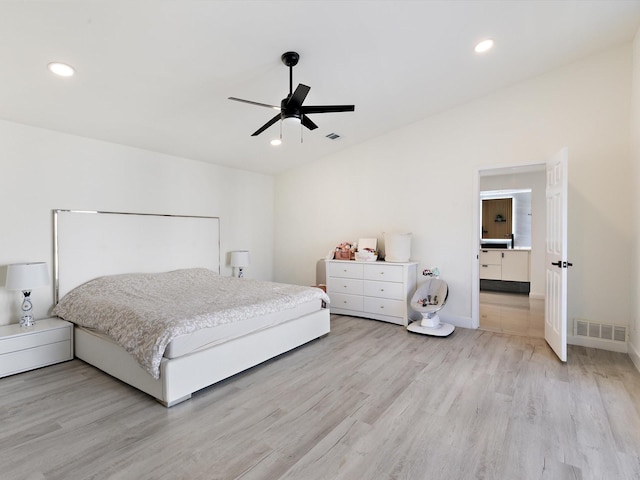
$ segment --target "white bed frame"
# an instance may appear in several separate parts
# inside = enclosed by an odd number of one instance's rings
[[[95,277],[122,273],[167,271],[182,268],[205,267],[220,271],[219,218],[213,217],[139,214],[112,212],[54,210],[54,256],[55,302],[73,288]],[[74,328],[75,356],[138,389],[154,397],[167,408],[190,398],[192,393],[315,339],[329,332],[329,309],[324,308],[318,311],[192,354],[173,359],[163,358],[160,367],[160,378],[156,380],[143,369],[129,353],[113,342],[79,328]]]

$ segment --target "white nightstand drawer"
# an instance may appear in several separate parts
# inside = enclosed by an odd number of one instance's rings
[[[400,265],[386,265],[382,262],[374,262],[370,265],[364,265],[364,279],[369,280],[399,282],[403,282],[403,267]]]
[[[31,331],[27,328],[23,328],[24,332],[18,335],[4,338],[0,338],[0,355],[17,351],[31,348],[37,345],[42,345],[71,340],[71,326],[64,328],[58,328],[50,330],[35,330]],[[35,324],[37,328],[38,323]]]
[[[374,297],[402,300],[403,298],[403,283],[385,282],[368,280],[364,280],[364,295]]]
[[[364,311],[370,313],[398,317],[402,317],[404,314],[404,306],[405,302],[401,300],[381,299],[382,298],[364,297]]]
[[[358,263],[353,263],[350,261],[344,261],[328,263],[327,276],[333,277],[352,278],[363,278],[363,265]]]
[[[14,374],[41,367],[73,359],[73,344],[72,331],[73,327],[71,323],[58,318],[37,319],[35,326],[25,328],[15,324],[0,326],[0,377]]]
[[[363,280],[350,278],[333,277],[329,283],[330,292],[351,294],[354,295],[363,295]]]
[[[363,297],[361,296],[344,294],[336,293],[329,293],[330,298],[331,302],[330,304],[330,308],[340,309],[344,309],[363,312]]]
[[[70,340],[12,352],[5,354],[0,357],[0,377],[6,376],[49,365],[72,359],[73,355]]]

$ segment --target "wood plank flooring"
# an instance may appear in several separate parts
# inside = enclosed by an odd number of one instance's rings
[[[497,292],[481,291],[479,296],[480,318],[480,328],[484,330],[531,337],[544,338],[545,299],[531,299],[527,294],[518,294]]]
[[[434,338],[413,334],[394,324],[333,315],[331,334],[196,394],[191,400],[168,409],[141,393],[77,360],[0,380],[0,479],[232,479],[343,480],[417,479],[640,479],[640,375],[625,354],[569,346],[569,362],[560,364],[542,339],[458,328],[450,338]]]

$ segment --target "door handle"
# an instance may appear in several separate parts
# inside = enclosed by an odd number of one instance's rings
[[[567,268],[574,265],[570,262],[564,261],[559,261],[557,262],[551,262],[551,265],[556,266],[560,268]]]

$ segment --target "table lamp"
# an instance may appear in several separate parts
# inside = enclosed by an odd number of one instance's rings
[[[243,278],[243,268],[249,265],[250,263],[249,251],[245,250],[238,251],[231,251],[231,258],[230,263],[231,267],[235,267],[238,268],[238,278]]]
[[[35,263],[8,264],[6,278],[6,289],[14,291],[22,291],[23,295],[23,301],[21,306],[22,314],[20,325],[24,327],[35,326],[35,321],[32,313],[33,307],[32,302],[30,297],[32,289],[48,285],[49,283],[49,275],[46,262],[39,262]]]

